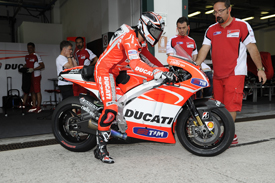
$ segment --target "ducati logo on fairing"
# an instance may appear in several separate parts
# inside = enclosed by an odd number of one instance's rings
[[[138,71],[145,74],[152,76],[154,74],[152,72],[147,70],[143,68],[141,68],[137,66],[136,68],[135,66],[135,71]]]
[[[168,124],[168,125],[172,123],[174,118],[170,117],[155,115],[154,117],[152,114],[139,111],[135,111],[128,109],[127,109],[124,115],[126,117],[132,117],[136,119],[142,119],[143,121],[157,123],[164,124]]]
[[[168,132],[154,129],[141,127],[134,127],[133,130],[134,133],[138,135],[154,138],[167,138],[168,136]]]

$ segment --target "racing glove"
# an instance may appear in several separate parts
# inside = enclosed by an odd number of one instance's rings
[[[154,69],[153,72],[154,79],[161,79],[165,80],[166,79],[169,81],[177,81],[178,79],[174,73],[172,72],[164,72],[158,69]]]
[[[29,68],[27,72],[27,73],[31,73],[35,70],[33,68]]]

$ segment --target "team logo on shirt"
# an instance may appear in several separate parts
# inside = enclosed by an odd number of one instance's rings
[[[219,31],[217,31],[213,33],[214,36],[217,35],[221,34],[223,32]]]
[[[239,37],[240,33],[240,30],[238,29],[234,30],[228,30],[227,33],[227,37]]]
[[[187,48],[194,48],[194,44],[191,42],[186,42],[187,46]]]

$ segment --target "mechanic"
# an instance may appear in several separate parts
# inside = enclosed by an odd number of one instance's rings
[[[235,121],[237,113],[235,112],[241,111],[242,106],[243,94],[245,75],[247,75],[247,49],[250,54],[253,61],[258,69],[258,74],[259,82],[266,83],[266,76],[265,72],[257,46],[253,31],[251,27],[248,23],[237,18],[231,17],[231,11],[230,0],[216,0],[214,3],[214,11],[213,13],[217,22],[209,27],[206,31],[202,46],[199,52],[196,63],[200,65],[205,59],[210,49],[211,49],[211,53],[214,73],[213,78],[213,88],[214,98],[224,104],[226,108],[230,113],[234,121]],[[236,133],[235,135],[232,144],[238,144],[238,139]]]
[[[81,65],[90,66],[95,65],[98,59],[98,57],[90,50],[86,48],[85,49],[84,43],[84,39],[81,37],[77,37],[75,40],[76,46],[78,50],[76,51],[75,56],[76,62],[78,66],[83,66]],[[86,89],[81,86],[77,84],[73,83],[73,88],[74,96],[79,96],[80,93],[89,93]]]
[[[28,68],[28,73],[31,73],[31,80],[30,89],[32,101],[32,106],[28,111],[28,112],[32,112],[39,113],[42,111],[41,106],[42,97],[41,92],[41,70],[45,68],[45,66],[40,56],[36,53],[35,52],[35,44],[31,42],[30,41],[27,45],[27,49],[29,54],[25,56],[25,60],[26,64],[22,67],[24,68]],[[25,107],[29,94],[24,92],[23,100],[23,104],[22,108],[26,108]]]

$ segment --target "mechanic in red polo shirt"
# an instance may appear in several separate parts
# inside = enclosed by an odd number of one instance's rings
[[[196,63],[201,64],[205,59],[210,49],[211,49],[213,68],[214,72],[213,79],[213,90],[215,99],[225,104],[226,109],[229,111],[235,122],[236,116],[236,112],[241,111],[245,76],[247,73],[247,49],[250,54],[253,61],[258,69],[258,74],[259,82],[266,83],[266,77],[257,46],[253,31],[251,27],[248,23],[237,18],[233,18],[230,13],[231,11],[230,0],[216,0],[214,4],[214,11],[213,13],[217,22],[209,27],[206,32],[205,35],[202,48],[200,49]],[[235,135],[232,144],[237,144],[238,140],[237,135]]]
[[[45,66],[40,56],[36,53],[35,52],[35,44],[31,42],[30,41],[27,45],[27,49],[29,54],[25,56],[25,62],[26,62],[23,68],[28,68],[28,73],[30,73],[32,74],[31,79],[30,91],[32,99],[32,107],[27,111],[30,112],[34,112],[39,113],[42,111],[41,106],[42,97],[41,92],[41,87],[40,89],[41,83],[40,85],[41,79],[41,70],[45,68]],[[29,94],[28,93],[24,93],[23,100],[23,106],[20,107],[25,108],[26,102]]]
[[[196,60],[197,56],[198,53],[196,44],[194,40],[190,37],[188,36],[190,29],[190,25],[189,27],[188,21],[186,17],[181,17],[176,21],[177,27],[178,35],[175,36],[169,39],[169,41],[167,42],[166,51],[166,55],[175,54],[175,50],[172,48],[174,48],[176,44],[178,44],[191,56],[193,60]]]
[[[176,23],[177,27],[178,35],[171,37],[167,43],[166,49],[166,53],[167,55],[176,54],[175,52],[176,52],[174,48],[177,44],[181,46],[192,58],[195,62],[198,53],[197,48],[195,41],[195,40],[188,36],[190,31],[190,26],[187,18],[183,16],[178,19]],[[203,95],[201,91],[198,91],[196,95],[198,98],[205,97],[211,97],[213,88],[212,85],[212,71],[210,67],[204,63],[202,63],[202,68],[209,79],[211,84],[211,86],[203,89]],[[208,68],[205,71],[204,68]]]
[[[95,65],[98,59],[98,57],[90,50],[86,48],[85,49],[84,43],[84,39],[81,37],[77,37],[75,40],[76,46],[78,49],[75,54],[75,58],[78,66],[86,65],[87,66],[91,65]],[[75,84],[73,84],[73,88],[74,96],[77,96],[81,93],[88,93],[88,91],[84,88],[79,85]]]

